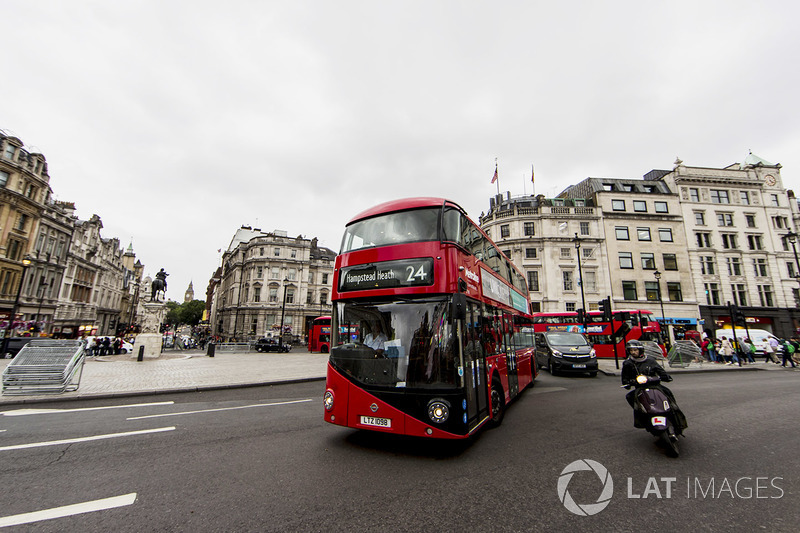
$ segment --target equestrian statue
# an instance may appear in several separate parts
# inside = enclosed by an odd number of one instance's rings
[[[167,287],[166,277],[170,274],[166,273],[162,267],[159,272],[155,274],[155,278],[151,284],[151,302],[160,301],[159,292],[163,294],[164,299]]]

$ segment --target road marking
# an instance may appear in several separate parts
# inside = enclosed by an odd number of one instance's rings
[[[20,409],[1,413],[5,416],[23,416],[41,414],[68,413],[90,411],[122,408],[137,407],[144,407],[166,405],[171,405],[175,403],[172,401],[167,401],[163,402],[145,403],[111,406],[65,409]]]
[[[24,524],[46,520],[65,517],[83,513],[99,511],[130,505],[134,503],[138,493],[131,493],[129,494],[97,500],[32,512],[4,517],[0,517],[0,527],[5,527]]]
[[[77,438],[43,442],[15,445],[0,447],[0,451],[5,451],[32,448],[76,443],[115,438],[176,430],[176,426],[168,427],[145,430],[134,431]]]
[[[130,417],[126,420],[138,420],[152,418],[175,416],[184,415],[203,413],[215,412],[244,409],[259,407],[274,406],[294,404],[315,401],[312,399],[304,399],[302,400],[298,400],[290,401],[248,405],[233,407],[219,408],[182,412],[150,415],[135,417]]]

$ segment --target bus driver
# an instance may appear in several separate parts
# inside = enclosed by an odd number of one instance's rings
[[[386,335],[383,332],[380,320],[375,322],[371,323],[370,332],[366,336],[364,340],[365,345],[375,350],[376,356],[382,356],[385,348],[385,343],[388,339]]]

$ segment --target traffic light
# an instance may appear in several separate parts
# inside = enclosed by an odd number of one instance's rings
[[[585,310],[581,308],[577,310],[577,315],[578,323],[583,324],[587,323],[586,322]]]
[[[610,297],[600,301],[598,304],[598,308],[600,312],[601,312],[603,316],[603,320],[607,322],[611,321],[611,306]]]

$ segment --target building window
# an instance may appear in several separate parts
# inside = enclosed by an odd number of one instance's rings
[[[788,277],[792,278],[796,277],[795,266],[796,265],[792,262],[786,262]]]
[[[748,205],[750,204],[750,200],[748,191],[740,191],[740,195],[741,203],[744,205]]]
[[[536,259],[537,257],[537,249],[535,248],[526,248],[525,251],[525,258],[528,259]]]
[[[589,230],[589,223],[587,222],[580,222],[580,234],[586,236],[590,235]]]
[[[5,157],[5,158],[9,160],[13,160],[13,158],[15,151],[16,147],[8,143],[6,143],[5,152],[4,151]]]
[[[747,238],[748,242],[748,246],[750,250],[763,250],[762,235],[748,235]]]
[[[574,289],[573,279],[573,275],[572,271],[563,270],[562,273],[563,291],[573,291]]]
[[[755,215],[749,214],[745,214],[746,227],[751,228],[755,228],[756,224]]]
[[[757,285],[758,290],[761,307],[773,307],[774,303],[772,291],[770,285]]]
[[[637,212],[647,212],[647,205],[645,201],[635,200],[633,202],[634,211]]]
[[[659,231],[659,238],[661,242],[673,242],[673,238],[671,229],[669,228],[659,228],[658,233]]]
[[[646,300],[651,301],[659,301],[659,283],[655,281],[645,281]]]
[[[24,231],[28,219],[28,215],[21,213],[19,216],[15,229],[19,230],[20,231]]]
[[[571,258],[571,252],[572,248],[565,247],[561,247],[563,248],[560,248],[560,258],[565,259]]]
[[[625,211],[625,201],[623,200],[612,200],[612,210],[615,211]]]
[[[322,276],[322,283],[323,285],[327,285],[328,283],[328,278],[329,274],[325,273],[323,273]]]
[[[583,287],[585,291],[592,292],[597,292],[596,273],[593,271],[584,271],[583,276],[580,282]]]
[[[764,277],[768,276],[768,272],[767,268],[766,259],[764,258],[757,258],[753,260],[753,264],[756,277]]]
[[[296,280],[297,273],[297,269],[295,268],[289,268],[288,271],[287,275],[287,279],[294,281]]]
[[[733,227],[733,215],[729,213],[718,213],[717,215],[718,221],[718,225],[724,227]]]
[[[272,286],[269,290],[269,302],[273,303],[277,302],[277,295],[278,289],[276,288],[272,288]]]
[[[261,287],[254,286],[253,291],[253,301],[257,303],[261,301]]]
[[[695,221],[696,225],[703,226],[705,225],[705,221],[704,214],[703,212],[695,212]]]
[[[771,198],[772,206],[778,207],[780,206],[778,194],[770,194]]]
[[[651,237],[650,230],[649,228],[637,228],[637,237],[639,241],[651,241]]]
[[[734,284],[731,286],[733,295],[734,303],[740,306],[747,306],[747,292],[745,284]]]
[[[573,302],[566,302],[565,305],[565,311],[568,312],[574,312],[576,309],[576,304]]]
[[[641,257],[642,269],[647,270],[655,270],[656,268],[655,261],[653,253],[641,253]]]
[[[297,254],[297,250],[296,249],[292,249],[290,252],[290,257],[292,258],[296,258]]]
[[[295,302],[294,301],[295,290],[291,288],[287,288],[286,291],[286,303],[290,304]]]
[[[527,236],[534,236],[535,234],[535,224],[532,222],[525,222],[524,225],[524,235]]]
[[[271,270],[270,279],[280,279],[280,268],[278,267],[272,267]]]
[[[706,275],[714,275],[715,271],[714,256],[700,256],[701,270],[701,274]]]
[[[699,196],[699,189],[695,188],[690,188],[689,190],[690,196],[690,200],[693,202],[698,202],[700,201]]]
[[[328,293],[324,291],[320,293],[320,304],[325,305],[327,305],[328,301]]]
[[[510,229],[509,225],[505,224],[507,225],[501,225],[500,228],[501,234],[501,238],[508,238],[510,235]]]
[[[263,277],[263,266],[258,266],[256,269],[256,278],[259,279]]]
[[[741,262],[739,257],[730,257],[726,259],[728,271],[729,276],[741,276],[742,274],[741,266]]]
[[[539,291],[539,278],[538,271],[527,271],[527,276],[528,286],[530,291]]]
[[[276,247],[275,249],[274,247],[274,251],[273,255],[276,257],[279,257],[280,255],[280,248]]]
[[[722,247],[725,249],[737,249],[737,243],[736,234],[730,234],[724,233],[721,234],[722,242]]]
[[[729,199],[728,190],[716,190],[712,189],[710,192],[711,202],[717,204],[728,204],[730,203]]]
[[[9,173],[0,170],[0,187],[5,188],[8,181],[9,177]]]
[[[635,281],[622,281],[623,297],[624,300],[636,300],[638,299]]]
[[[682,301],[682,293],[681,286],[680,282],[667,282],[667,291],[669,296],[669,300],[678,302]]]
[[[616,227],[615,229],[616,239],[619,240],[625,240],[625,241],[629,240],[629,232],[627,227]]]
[[[710,233],[704,232],[700,232],[696,233],[697,243],[699,248],[710,248],[711,244]]]
[[[658,213],[668,213],[668,206],[667,202],[656,201],[654,204],[655,212]]]
[[[676,254],[663,254],[662,259],[663,257],[664,270],[678,270],[678,266],[677,261]]]
[[[720,297],[718,285],[717,283],[705,283],[705,291],[707,303],[709,305],[720,305]]]
[[[621,269],[633,269],[632,252],[619,252],[619,261]]]

